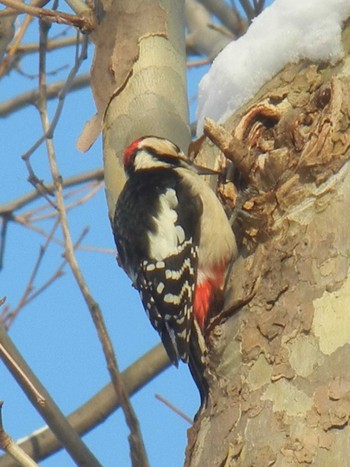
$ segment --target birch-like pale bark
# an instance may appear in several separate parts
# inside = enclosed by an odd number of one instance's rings
[[[117,2],[104,1],[105,14],[94,37],[96,48],[91,80],[102,127],[106,191],[110,218],[113,217],[116,201],[125,181],[124,174],[120,161],[124,148],[139,136],[154,135],[170,139],[186,151],[190,142],[186,82],[186,59],[185,48],[183,0],[146,0],[142,2],[134,0],[121,0]]]
[[[237,145],[236,153],[227,147],[227,154],[249,169],[247,176],[248,184],[256,189],[248,189],[235,225],[241,245],[241,255],[232,268],[225,308],[228,314],[212,324],[208,340],[211,346],[211,365],[219,378],[212,386],[210,404],[190,431],[186,466],[265,466],[306,465],[343,467],[349,460],[350,418],[350,247],[349,224],[350,188],[350,31],[349,22],[343,33],[344,59],[335,65],[302,63],[288,66],[265,86],[256,98],[227,122],[225,126],[242,145]],[[239,150],[246,149],[246,154],[240,159]]]

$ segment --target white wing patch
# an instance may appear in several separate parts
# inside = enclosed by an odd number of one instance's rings
[[[175,224],[178,218],[176,210],[178,205],[178,201],[175,190],[171,188],[165,190],[167,191],[159,196],[159,212],[158,216],[153,218],[156,224],[156,233],[148,232],[150,255],[150,257],[158,261],[161,261],[177,252],[178,245],[184,242],[185,238],[185,234],[183,228]]]
[[[180,225],[176,225],[175,230],[176,230],[176,234],[178,239],[178,243],[182,244],[185,240],[185,234],[184,230]]]

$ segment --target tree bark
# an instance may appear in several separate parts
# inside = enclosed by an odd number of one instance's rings
[[[350,27],[348,22],[343,32],[344,59],[335,65],[302,63],[289,65],[263,88],[255,99],[233,116],[225,125],[234,141],[238,141],[237,153],[243,148],[247,151],[240,160],[239,153],[232,156],[250,170],[244,175],[249,188],[242,192],[234,227],[241,245],[241,254],[230,272],[224,313],[209,324],[207,339],[210,346],[211,370],[216,376],[211,387],[209,405],[189,431],[186,466],[273,466],[292,465],[344,466],[349,456],[350,378],[350,279],[348,275],[350,260],[349,213],[350,199],[350,57]]]
[[[190,132],[187,100],[186,77],[186,59],[184,29],[184,0],[121,0],[117,2],[103,0],[105,14],[94,37],[95,45],[95,56],[91,80],[98,113],[97,120],[102,122],[106,192],[110,218],[113,218],[116,201],[125,182],[124,172],[120,162],[123,151],[133,140],[141,136],[150,135],[165,137],[177,144],[186,152],[190,141]]]

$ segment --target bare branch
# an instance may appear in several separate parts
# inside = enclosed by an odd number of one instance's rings
[[[220,20],[222,24],[226,27],[238,37],[242,35],[245,31],[247,27],[246,21],[243,20],[238,13],[233,7],[228,5],[225,1],[221,0],[200,0],[201,3],[212,13]]]
[[[62,112],[66,96],[71,86],[73,80],[86,56],[88,42],[86,37],[86,39],[83,43],[82,48],[78,57],[68,76],[62,89],[59,94],[59,100],[56,111],[50,125],[47,125],[46,129],[46,133],[40,138],[37,141],[22,157],[26,164],[30,175],[30,181],[34,182],[35,186],[38,184],[39,180],[34,175],[29,159],[32,154],[44,141],[52,138],[54,132]],[[40,88],[39,91],[39,99],[38,106],[40,106]],[[45,83],[45,97],[46,95],[46,81]]]
[[[86,3],[80,0],[66,0],[66,2],[72,9],[77,15],[81,15],[85,13],[88,8],[88,3]]]
[[[36,408],[54,431],[56,435],[64,445],[71,456],[78,465],[88,465],[99,466],[99,463],[82,441],[77,433],[72,429],[67,421],[46,390],[35,376],[12,343],[2,326],[0,329],[0,354],[6,365],[20,385],[23,390]],[[42,59],[40,61],[40,90],[42,96],[44,87],[44,78],[43,80],[45,65]],[[40,263],[40,254],[39,259],[31,277],[35,277],[36,271]],[[47,145],[49,152],[52,148],[52,140],[49,140]],[[43,121],[45,121],[46,113],[42,111],[41,114]],[[45,33],[41,27],[41,40]],[[45,98],[40,101],[45,105]],[[31,288],[31,281],[29,281],[29,287]]]
[[[41,415],[63,445],[78,465],[85,465],[98,466],[101,465],[82,441],[77,433],[69,424],[66,419],[45,388],[40,382],[25,361],[9,337],[4,329],[0,325],[0,356],[3,361],[31,402]]]
[[[115,391],[112,383],[109,383],[93,397],[83,405],[70,414],[67,419],[71,426],[81,435],[85,434],[103,422],[116,410],[120,407],[120,403]],[[170,365],[169,360],[162,344],[159,344],[141,357],[126,369],[121,375],[129,395],[133,395]],[[19,444],[31,457],[38,461],[47,457],[62,448],[62,446],[48,426],[35,430],[33,434],[23,440]],[[0,460],[1,467],[13,467],[13,463],[8,456],[2,456]]]
[[[255,16],[259,15],[262,11],[264,9],[265,1],[266,0],[254,0],[254,2]]]
[[[191,68],[203,66],[209,64],[210,64],[210,60],[206,58],[197,60],[189,61],[186,63],[187,68]]]
[[[211,62],[217,55],[232,39],[209,27],[212,22],[211,17],[209,12],[202,4],[195,0],[186,0],[185,7],[186,22],[189,32],[186,39],[186,45],[195,53],[207,56]]]
[[[48,41],[47,51],[52,51],[66,47],[76,45],[77,41],[76,33],[75,35],[69,37],[65,37],[58,39],[53,39]],[[25,44],[20,44],[17,49],[17,53],[21,55],[35,53],[37,53],[39,49],[38,43],[27,43]],[[78,40],[81,45],[83,40],[81,37]]]
[[[252,20],[256,15],[255,16],[255,11],[251,4],[250,4],[249,0],[240,0],[241,5],[250,23]]]
[[[79,16],[72,15],[67,13],[37,7],[13,0],[1,0],[0,3],[20,13],[25,13],[31,16],[37,17],[42,20],[62,24],[66,24],[77,28],[85,33],[91,32],[94,28],[94,19],[92,10],[85,8],[84,12]]]
[[[7,55],[1,62],[0,58],[0,77],[4,75],[8,71],[13,60],[20,46],[20,44],[28,27],[32,20],[32,16],[26,16],[24,20],[16,34],[15,39],[8,49]],[[7,8],[0,12],[1,19],[1,26],[5,20],[6,21],[8,16],[12,16],[15,20],[18,16],[16,10],[11,8]],[[36,7],[41,7],[47,4],[49,0],[32,0],[31,6]]]
[[[51,231],[49,236],[46,241],[44,245],[40,247],[38,256],[31,273],[26,287],[18,304],[15,308],[4,316],[1,320],[1,324],[7,329],[11,325],[21,309],[28,303],[31,294],[34,288],[34,281],[36,277],[42,261],[56,229],[57,229],[59,223],[58,219],[54,224]]]
[[[11,62],[24,35],[32,19],[31,17],[27,16],[24,20],[18,32],[17,33],[14,41],[11,45],[8,52],[6,57],[2,61],[0,64],[0,77],[4,76],[5,74],[8,70]]]
[[[57,221],[44,246],[40,248],[39,256],[24,292],[18,305],[11,311],[8,306],[0,316],[0,325],[4,326],[7,331],[22,308],[27,305],[38,296],[42,293],[56,280],[63,275],[63,270],[67,262],[66,258],[63,260],[55,272],[38,288],[34,288],[34,280],[44,254],[50,242],[53,238],[53,234],[58,224]],[[74,248],[77,248],[89,230],[85,228],[75,243]]]
[[[103,182],[92,181],[75,190],[65,193],[65,200],[67,200],[66,207],[67,211],[71,210],[81,205],[86,203],[96,195],[100,191],[103,186]],[[45,219],[50,219],[57,216],[56,211],[53,211],[48,204],[46,204],[35,209],[27,211],[21,215],[22,219],[26,219],[27,222],[35,223],[41,221]],[[81,196],[77,199],[68,203],[68,199],[75,196],[83,192],[87,192]],[[44,211],[49,211],[48,212],[41,214]]]
[[[2,416],[2,412],[3,402],[0,402],[0,447],[12,457],[16,461],[23,467],[38,467],[38,464],[33,461],[13,440],[5,431],[3,425]]]
[[[138,421],[131,404],[122,379],[120,375],[116,358],[110,338],[99,306],[91,294],[79,267],[75,254],[73,245],[69,229],[66,209],[64,201],[62,180],[58,169],[51,132],[53,122],[50,124],[48,117],[45,96],[45,58],[46,56],[45,45],[47,38],[47,32],[43,23],[40,34],[42,46],[40,49],[40,73],[39,77],[41,98],[38,107],[40,112],[51,172],[55,189],[55,195],[65,246],[65,256],[88,307],[100,339],[107,364],[114,387],[120,401],[125,417],[128,426],[130,430],[129,440],[132,459],[135,466],[145,467],[149,465]],[[26,162],[30,170],[29,158],[32,151],[28,151],[25,157]],[[74,68],[77,70],[80,66],[81,54]]]
[[[159,394],[155,394],[156,399],[157,399],[165,405],[174,412],[185,420],[191,425],[193,424],[193,420],[189,417],[183,412],[175,406],[162,396]]]
[[[2,217],[1,222],[0,243],[0,272],[3,266],[3,260],[4,256],[5,246],[9,217],[5,215],[5,216]]]
[[[5,117],[12,113],[21,109],[26,106],[31,105],[36,105],[38,98],[38,89],[33,89],[33,90],[25,92],[5,101],[0,104],[0,117]],[[67,93],[76,90],[80,89],[89,85],[90,83],[90,77],[88,73],[82,74],[74,78],[71,82],[69,90]],[[47,99],[55,98],[59,96],[65,86],[66,80],[65,80],[50,84],[47,87]]]
[[[239,170],[243,177],[253,185],[250,175],[253,162],[249,157],[248,150],[243,144],[243,143],[233,136],[222,126],[210,119],[206,117],[204,127],[204,133],[224,154],[228,159],[232,161]]]
[[[7,47],[12,40],[14,35],[15,31],[14,23],[16,18],[16,15],[10,15],[7,17],[0,18],[0,64],[3,60],[3,58],[6,52]]]
[[[14,200],[4,204],[0,205],[0,215],[7,215],[11,214],[27,205],[40,197],[40,193],[33,189],[32,191]],[[101,167],[100,169],[96,169],[80,174],[62,180],[62,186],[66,188],[88,182],[94,180],[98,181],[103,180],[103,170]],[[46,185],[48,190],[54,192],[54,183]]]

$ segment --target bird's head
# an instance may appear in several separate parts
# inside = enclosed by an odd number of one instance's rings
[[[125,149],[123,162],[126,174],[129,176],[138,171],[147,170],[157,168],[188,167],[189,162],[184,154],[179,147],[167,139],[153,136],[145,136],[135,140]]]

